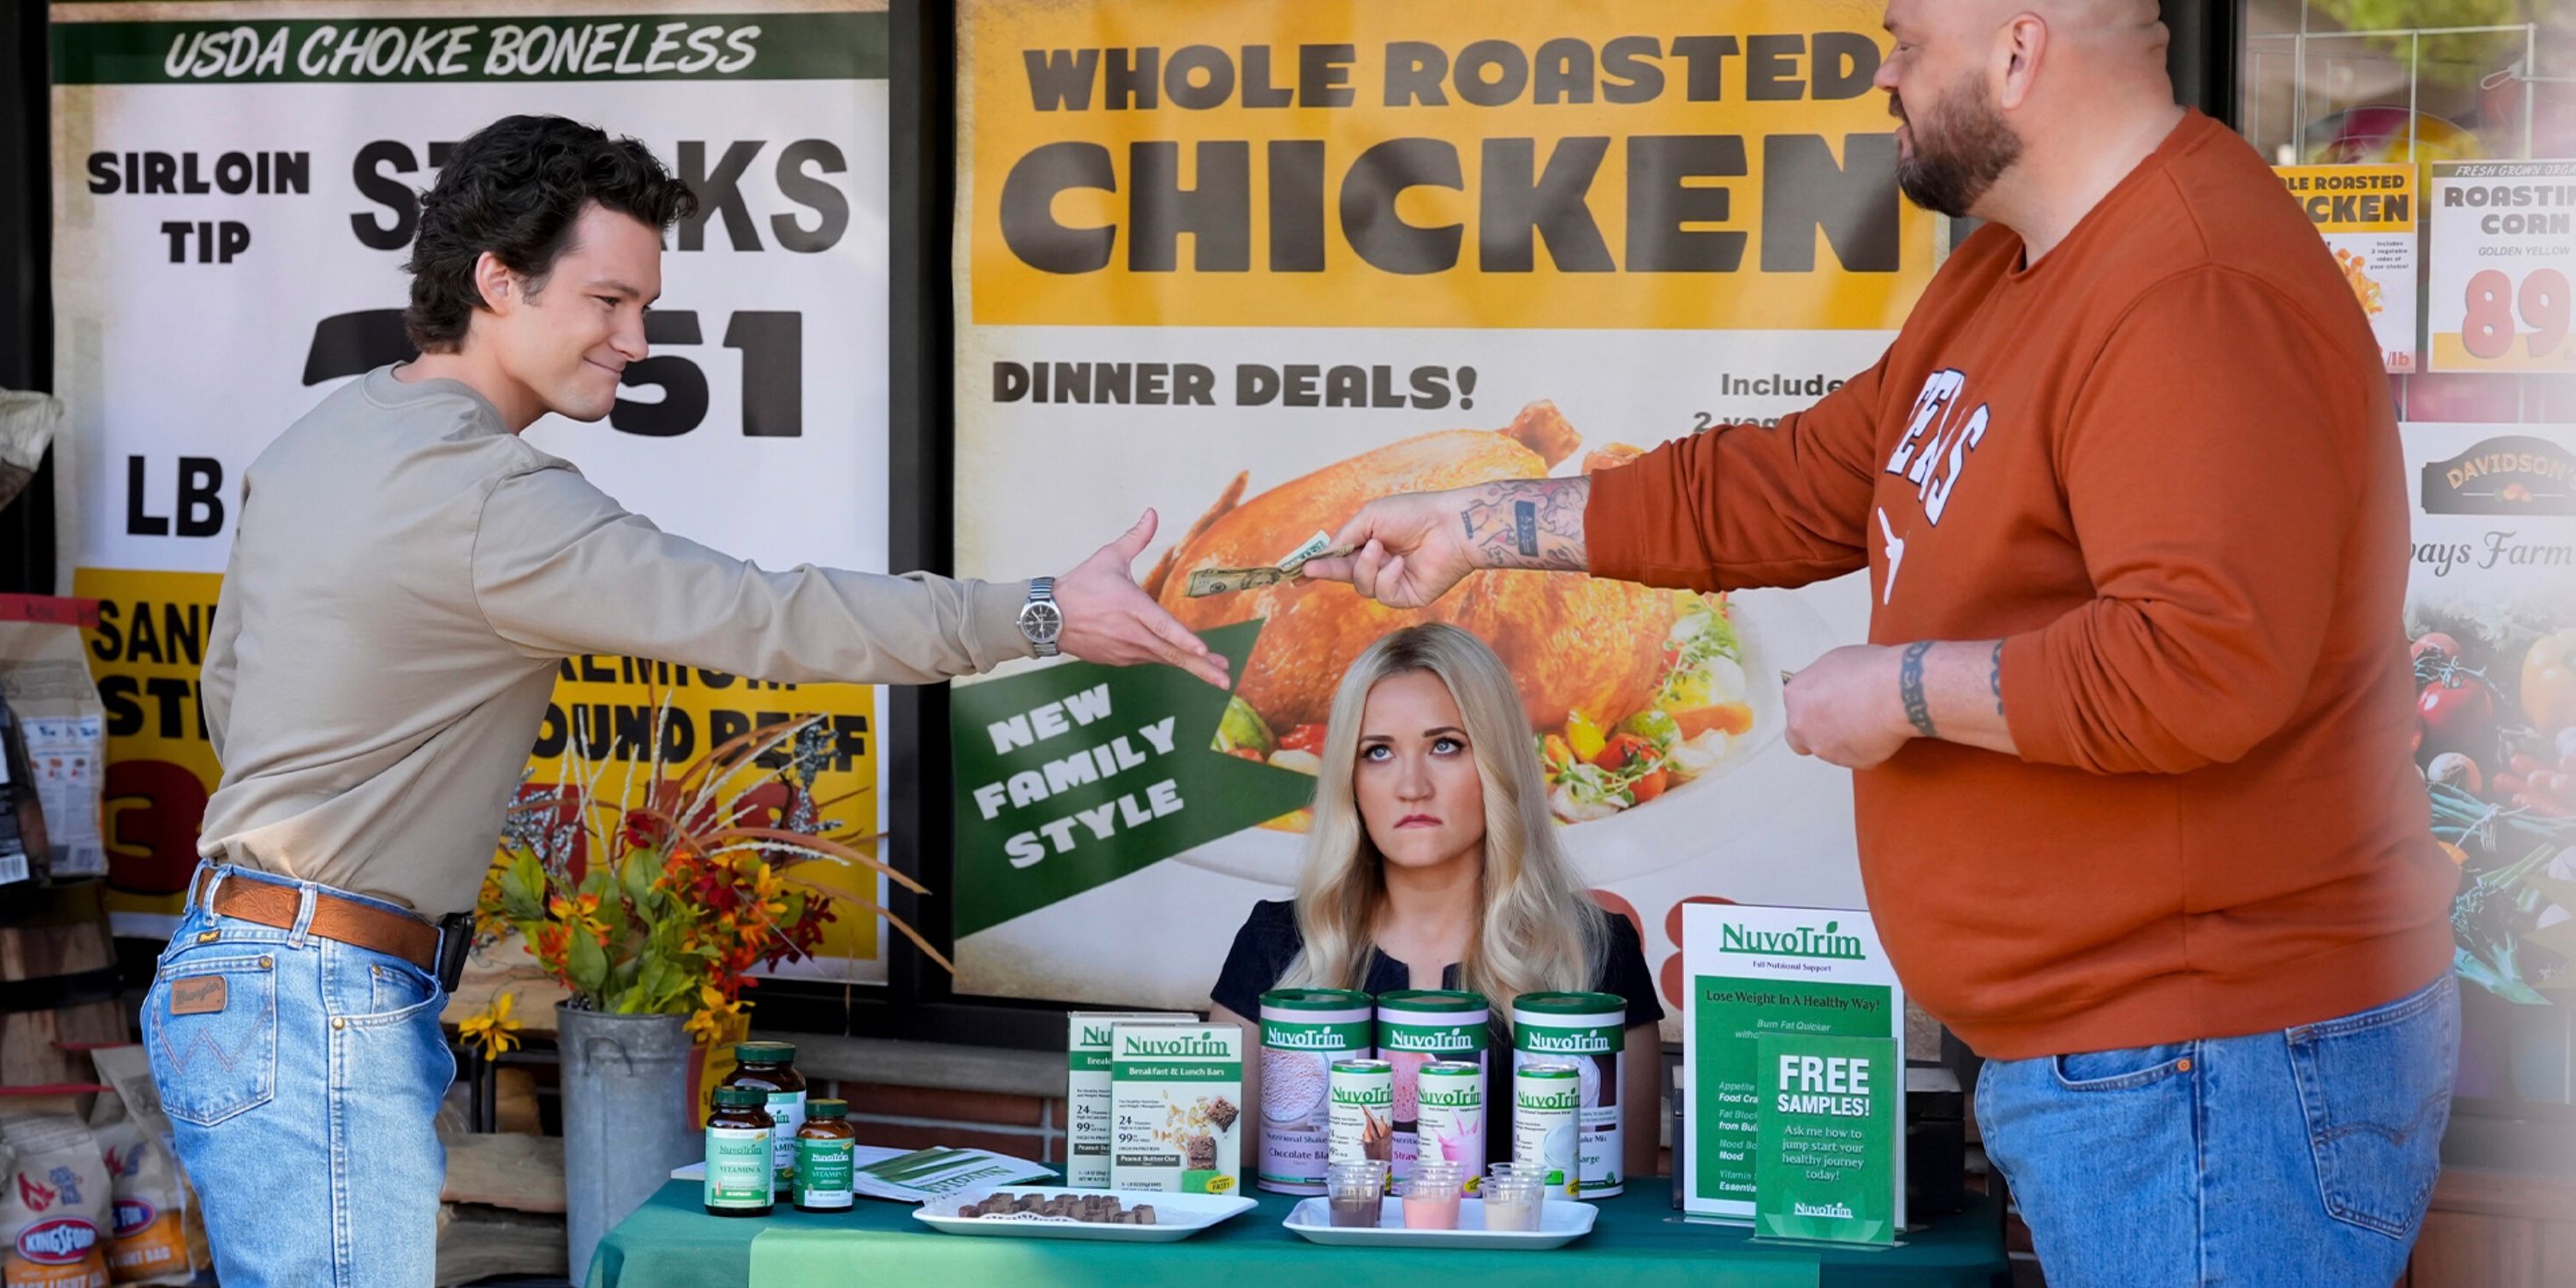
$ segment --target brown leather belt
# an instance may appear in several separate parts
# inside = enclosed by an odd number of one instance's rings
[[[357,901],[326,890],[317,890],[313,915],[306,929],[313,935],[400,958],[436,975],[441,934],[437,926],[414,917]],[[208,907],[214,913],[280,929],[293,929],[301,906],[298,887],[245,879],[220,882]],[[199,902],[203,874],[190,893],[190,903]]]

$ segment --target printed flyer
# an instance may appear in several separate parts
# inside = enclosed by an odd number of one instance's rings
[[[71,411],[59,473],[63,591],[102,601],[87,647],[107,716],[106,844],[117,934],[160,939],[175,923],[204,805],[221,776],[197,702],[198,681],[246,469],[273,437],[354,376],[411,355],[399,322],[418,199],[458,140],[509,113],[558,113],[642,140],[700,196],[701,210],[669,234],[647,359],[626,368],[622,398],[603,423],[540,420],[526,435],[664,529],[765,565],[887,566],[885,364],[837,357],[886,352],[889,91],[884,0],[828,0],[774,13],[739,4],[714,17],[678,0],[459,7],[441,16],[381,16],[362,0],[160,5],[57,3],[52,9],[57,385]],[[810,792],[851,835],[881,831],[878,702],[866,686],[787,686],[634,657],[570,658],[530,753],[533,784],[554,784],[579,766],[649,764],[663,698],[662,759],[681,764],[757,725],[820,712],[832,730],[833,760]],[[843,915],[826,932],[831,961],[789,968],[837,979],[882,979],[876,919]],[[877,900],[876,880],[816,867],[813,877]]]
[[[2432,162],[2428,243],[2427,324],[2430,371],[2576,373],[2576,344],[2569,341],[2576,313],[2569,291],[2576,276],[2576,160]]]
[[[1780,675],[1866,633],[1866,590],[1858,579],[1710,597],[1565,574],[1479,574],[1424,611],[1387,610],[1338,585],[1295,583],[1193,600],[1191,571],[1275,564],[1376,496],[1501,479],[1584,475],[1721,423],[1776,424],[1874,363],[1935,268],[1936,220],[1899,197],[1888,103],[1870,84],[1886,49],[1880,5],[1852,0],[1644,0],[1612,10],[1269,1],[1211,6],[1172,0],[966,1],[959,6],[954,537],[958,573],[999,578],[1058,571],[1156,507],[1162,527],[1136,571],[1186,627],[1228,639],[1237,685],[1214,712],[1140,708],[1118,691],[1096,755],[1098,799],[1046,785],[1050,802],[1115,811],[1108,833],[1046,813],[996,773],[995,712],[1036,707],[956,687],[958,993],[1198,1009],[1252,903],[1285,897],[1299,869],[1329,700],[1349,662],[1386,631],[1428,619],[1456,624],[1493,644],[1519,682],[1563,840],[1595,898],[1636,921],[1680,1031],[1679,904],[1692,897],[1831,906],[1861,901],[1847,775],[1784,747]],[[1149,789],[1210,749],[1234,758],[1223,797],[1183,789],[1179,813]],[[1141,736],[1169,715],[1183,744],[1168,754]],[[1026,769],[1083,775],[1060,753]]]
[[[2289,191],[2317,227],[2372,326],[2390,374],[2408,374],[2417,370],[2418,290],[2417,169],[2410,165],[2306,165],[2274,167]]]
[[[1694,904],[1684,908],[1684,965],[1689,981],[1684,1054],[1685,1138],[1677,1143],[1676,1164],[1685,1179],[1685,1212],[1752,1221],[1756,1215],[1759,1134],[1766,1077],[1761,1046],[1767,1035],[1868,1038],[1891,1042],[1894,1085],[1901,1100],[1904,1047],[1904,995],[1867,913],[1851,910]],[[1902,1225],[1901,1199],[1892,1219]]]
[[[1793,1032],[1768,1032],[1757,1041],[1761,1096],[1758,1119],[1754,1225],[1758,1234],[1776,1238],[1890,1244],[1902,1227],[1903,1131],[1903,1066],[1897,1061],[1895,1041],[1873,1038],[1825,1037]]]

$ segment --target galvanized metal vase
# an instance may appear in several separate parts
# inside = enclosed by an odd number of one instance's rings
[[[699,1056],[680,1015],[621,1015],[558,1004],[569,1265],[574,1281],[586,1282],[595,1247],[603,1235],[639,1207],[668,1181],[671,1170],[699,1160],[703,1137],[688,1101],[689,1078]]]

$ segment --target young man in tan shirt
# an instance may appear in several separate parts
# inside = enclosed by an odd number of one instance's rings
[[[515,116],[462,142],[422,201],[406,327],[423,355],[336,390],[252,464],[202,680],[205,716],[225,774],[204,815],[199,878],[144,1006],[147,1046],[227,1287],[429,1284],[444,1158],[431,1122],[455,1069],[439,1028],[440,967],[457,959],[432,922],[471,908],[564,657],[619,653],[785,682],[929,683],[1056,651],[1103,663],[1169,662],[1223,686],[1227,667],[1134,585],[1129,566],[1154,534],[1154,515],[1060,578],[1004,584],[804,567],[774,573],[658,530],[518,434],[548,412],[596,422],[611,410],[625,365],[645,358],[643,314],[660,292],[661,233],[694,202],[643,145],[559,118]]]
[[[1623,470],[1379,500],[1339,534],[1359,556],[1306,567],[1394,605],[1422,604],[1481,567],[1567,570],[1702,590],[1799,584],[1867,568],[1873,606],[1870,643],[1829,652],[1787,686],[1790,745],[1854,770],[1862,877],[1890,953],[1911,993],[1988,1059],[1976,1098],[1987,1151],[2016,1189],[2051,1284],[2389,1284],[2402,1270],[2437,1169],[2458,1033],[2447,910],[2457,876],[2435,847],[2411,750],[2412,674],[2401,624],[2409,507],[2389,393],[2367,324],[2317,236],[2258,156],[2217,122],[2175,106],[2150,0],[1894,0],[1886,17],[1897,44],[1878,76],[1899,118],[1900,184],[1919,205],[1989,221],[1950,257],[1879,364],[1777,429],[1731,427],[1670,444]]]

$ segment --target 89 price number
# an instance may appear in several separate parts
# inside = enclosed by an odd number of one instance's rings
[[[2527,357],[2536,362],[2558,353],[2568,340],[2571,321],[2570,284],[2566,274],[2555,268],[2538,268],[2524,277],[2518,287],[2504,271],[2489,269],[2474,274],[2465,285],[2465,314],[2460,331],[2461,344],[2469,355],[2481,361],[2501,363],[2512,358],[2516,344],[2521,344]]]

